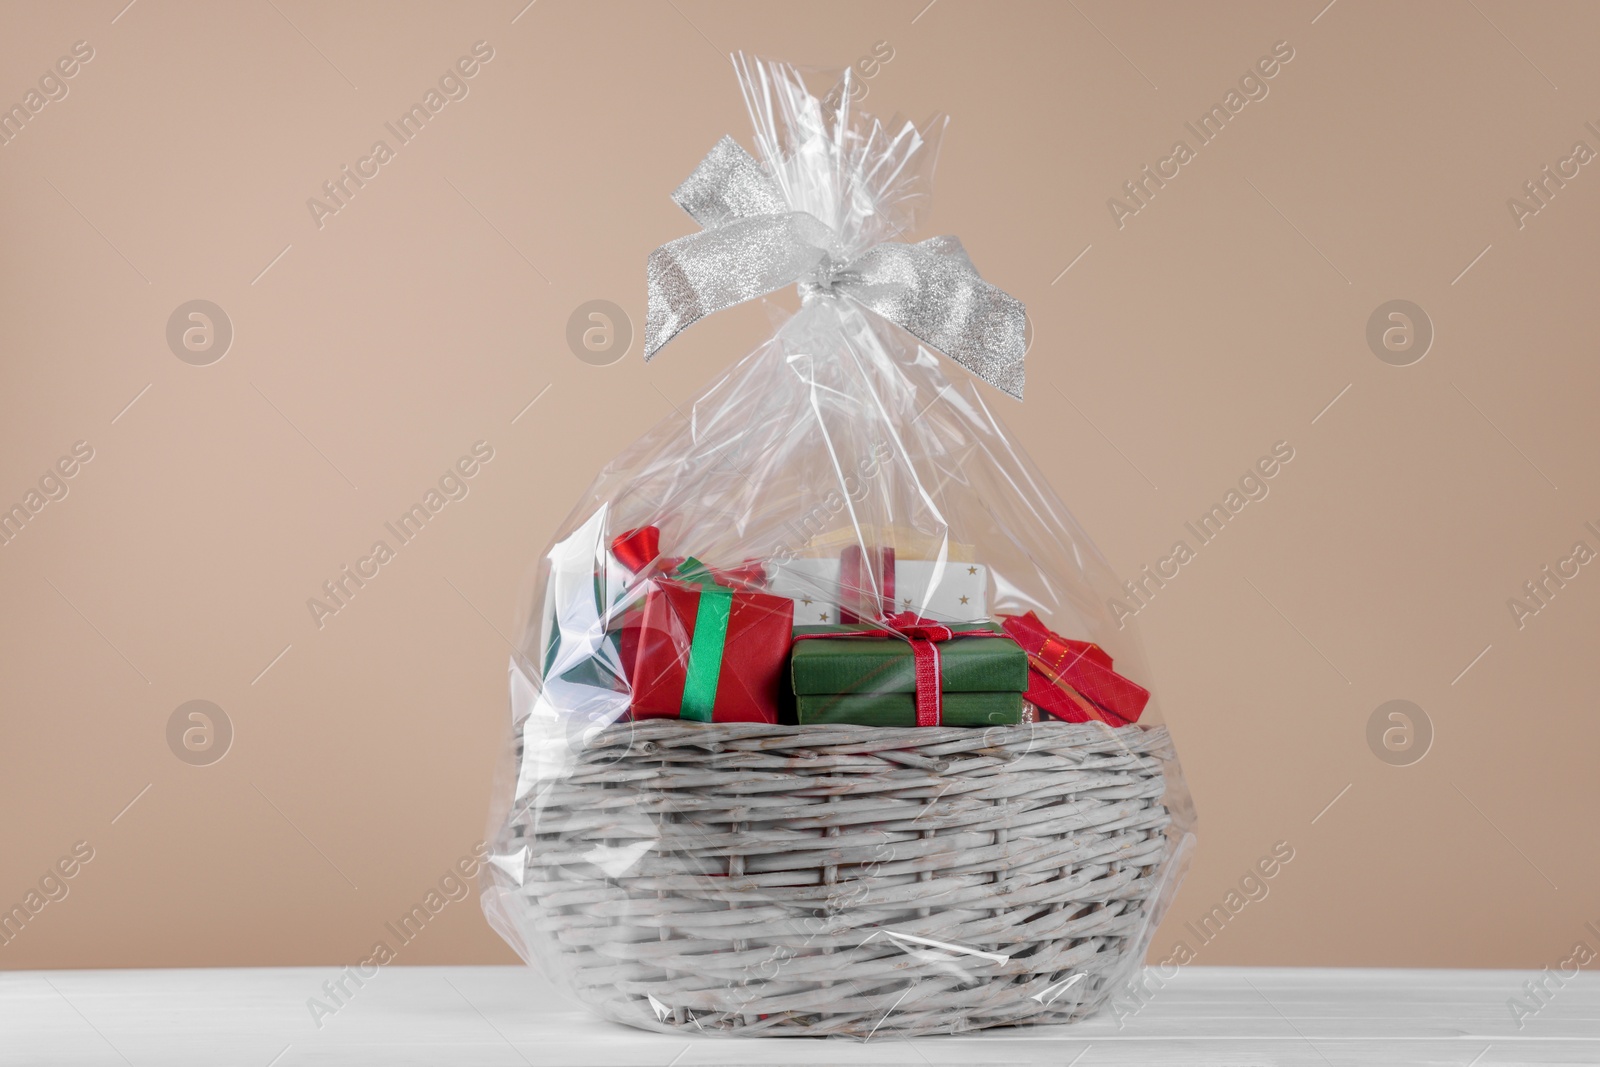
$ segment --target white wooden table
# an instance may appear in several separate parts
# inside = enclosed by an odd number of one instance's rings
[[[1108,1064],[1262,1065],[1441,1064],[1458,1067],[1540,1063],[1600,1064],[1600,975],[1580,975],[1557,990],[1519,1030],[1507,1004],[1535,974],[1503,971],[1186,969],[1122,1025],[1106,1014],[1076,1026],[995,1031],[979,1036],[874,1041],[686,1038],[641,1032],[596,1020],[560,1000],[546,981],[523,967],[404,967],[384,967],[317,1028],[306,1003],[340,972],[328,968],[0,972],[0,1064],[285,1067],[308,1065],[640,1065],[644,1067],[750,1064],[1044,1064],[1092,1067]]]

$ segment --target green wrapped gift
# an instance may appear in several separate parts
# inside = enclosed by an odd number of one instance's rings
[[[916,689],[915,662],[910,642],[897,637],[814,637],[794,642],[790,674],[795,694],[913,694]],[[940,670],[940,690],[946,694],[965,693],[1025,692],[1028,684],[1027,653],[994,622],[949,623],[955,631],[984,630],[1001,636],[957,636],[937,643]],[[863,627],[843,625],[796,626],[794,635],[847,634],[858,631]]]
[[[911,693],[881,693],[877,694],[849,694],[803,695],[796,697],[798,723],[802,725],[839,724],[891,727],[914,727],[918,725],[915,696]],[[1022,692],[954,692],[942,694],[941,724],[948,726],[968,726],[1015,725],[1024,721],[1024,702]]]
[[[942,623],[903,613],[887,619],[880,627],[840,625],[796,627],[789,674],[799,724],[848,724],[872,726],[970,726],[1009,725],[1023,722],[1029,668],[1026,652],[995,622]]]

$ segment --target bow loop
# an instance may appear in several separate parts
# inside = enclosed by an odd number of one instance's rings
[[[836,261],[841,236],[812,214],[791,208],[773,177],[731,137],[723,136],[672,197],[704,229],[666,244],[650,253],[645,352],[646,361],[683,329],[703,316],[792,284],[799,284],[803,300],[824,295],[848,297],[1019,400],[1023,392],[1026,321],[1023,303],[981,278],[957,237],[943,235],[915,244],[883,241],[845,263]]]
[[[705,229],[712,229],[731,222],[763,215],[783,214],[789,211],[781,191],[753,157],[729,135],[724,136],[673,194],[673,201]]]
[[[677,333],[704,316],[794,283],[824,260],[830,232],[825,225],[806,213],[757,216],[682,237],[651,252],[648,263],[649,283],[645,340],[646,360]]]
[[[913,612],[903,612],[888,616],[885,620],[885,625],[907,639],[940,642],[949,640],[957,634],[951,627],[919,616]]]

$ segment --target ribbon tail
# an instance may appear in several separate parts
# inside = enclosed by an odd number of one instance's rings
[[[836,284],[838,290],[1018,400],[1023,396],[1027,322],[1023,303],[979,276],[956,237],[938,237],[913,245],[890,242],[875,247],[853,263]]]
[[[915,680],[915,710],[918,727],[935,727],[942,724],[942,697],[941,656],[937,646],[933,641],[922,638],[913,637],[910,642],[914,660]]]
[[[714,229],[742,219],[785,213],[788,209],[781,190],[756,160],[731,137],[725,135],[673,194],[672,199],[704,229]]]
[[[815,270],[825,257],[830,236],[825,225],[809,214],[797,212],[751,218],[676,239],[652,251],[648,261],[648,294],[644,354],[646,361],[678,333],[702,317],[795,283]]]

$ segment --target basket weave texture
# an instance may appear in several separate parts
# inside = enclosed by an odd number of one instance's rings
[[[1052,722],[990,729],[694,724],[653,720],[604,728],[577,754],[570,776],[552,783],[512,828],[527,844],[525,927],[555,980],[604,1017],[656,1031],[854,1037],[948,1033],[1027,1023],[1060,1023],[1092,1013],[1140,961],[1168,841],[1162,761],[1172,756],[1166,729]]]

